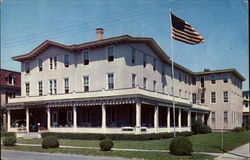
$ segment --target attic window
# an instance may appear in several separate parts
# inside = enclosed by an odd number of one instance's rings
[[[83,51],[83,53],[84,65],[88,65],[89,63],[89,52],[87,51]]]
[[[69,67],[69,55],[67,54],[65,55],[64,56],[64,65],[65,67]]]
[[[7,84],[10,85],[14,85],[15,83],[15,78],[13,74],[9,74],[8,77],[6,77]]]
[[[26,62],[25,65],[25,69],[26,73],[30,73],[30,62]]]
[[[108,47],[107,50],[108,58],[108,62],[114,61],[114,47],[112,46],[113,47]]]

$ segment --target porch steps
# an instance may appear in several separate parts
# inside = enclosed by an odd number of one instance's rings
[[[26,139],[34,139],[41,138],[41,134],[36,132],[34,133],[17,133],[17,137],[20,137]]]

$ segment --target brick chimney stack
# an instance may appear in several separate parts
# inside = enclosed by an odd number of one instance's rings
[[[104,31],[102,28],[97,28],[96,31],[96,40],[102,40],[103,39],[103,35]]]

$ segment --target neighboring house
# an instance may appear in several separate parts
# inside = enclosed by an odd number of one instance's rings
[[[75,132],[98,133],[133,133],[137,134],[144,133],[173,132],[174,116],[175,115],[175,121],[176,131],[191,131],[191,119],[200,119],[206,124],[210,124],[211,118],[215,123],[219,123],[221,117],[220,112],[227,111],[228,115],[225,119],[224,129],[231,129],[239,124],[232,122],[230,114],[232,110],[238,111],[236,104],[242,103],[242,99],[235,99],[231,104],[231,97],[241,91],[241,84],[244,79],[237,71],[233,69],[195,73],[178,64],[174,64],[174,88],[175,112],[173,115],[173,99],[171,71],[171,60],[152,38],[138,37],[133,37],[126,35],[104,39],[102,39],[103,29],[96,29],[97,40],[77,45],[65,45],[47,40],[34,49],[30,53],[14,57],[13,60],[21,62],[22,75],[22,86],[21,97],[10,100],[8,106],[8,131],[17,131],[17,127],[22,125],[25,126],[27,131],[36,131],[38,126],[46,127],[50,132]],[[206,95],[210,95],[209,84],[209,77],[214,74],[223,75],[225,72],[228,76],[228,83],[219,87],[214,90],[217,94],[217,107],[209,108],[208,100],[203,101],[202,99],[208,99],[208,96],[200,96],[200,90],[209,91]],[[228,107],[222,111],[221,104],[223,91],[227,91]],[[205,82],[206,90],[199,85],[199,76],[205,77]],[[24,124],[13,124],[16,119],[23,119]],[[219,84],[224,80],[221,76],[217,76],[216,83]],[[212,125],[213,129],[222,129],[222,125]],[[209,116],[210,110],[218,112],[213,117]]]
[[[249,91],[244,91],[242,92],[243,100],[243,122],[245,122],[245,124],[248,120],[249,122]]]
[[[6,121],[6,113],[4,110],[8,102],[8,98],[15,98],[16,95],[21,95],[21,73],[8,70],[2,69],[0,69],[0,105],[2,113],[1,116],[1,123],[4,130],[8,129],[7,128]]]

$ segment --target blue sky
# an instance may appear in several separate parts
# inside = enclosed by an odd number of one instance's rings
[[[213,70],[218,69],[235,68],[247,79],[243,84],[243,89],[248,91],[249,85],[249,61],[248,42],[249,44],[248,31],[248,5],[246,1],[242,0],[126,0],[122,1],[118,0],[53,0],[4,0],[1,4],[1,68],[20,71],[20,63],[11,60],[12,56],[28,53],[30,51],[42,42],[47,39],[66,44],[76,44],[95,40],[95,29],[100,27],[105,29],[104,38],[126,34],[133,36],[139,36],[152,37],[170,57],[170,41],[169,8],[171,8],[174,14],[190,23],[205,39],[205,43],[192,46],[174,40],[174,61],[193,71],[203,71],[204,67]]]

